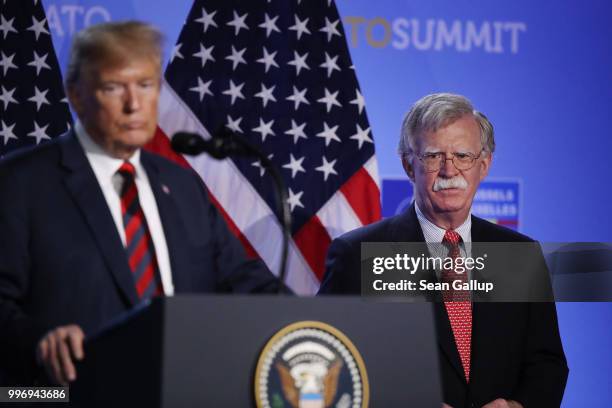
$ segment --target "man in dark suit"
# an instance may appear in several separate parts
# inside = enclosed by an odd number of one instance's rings
[[[141,149],[154,136],[157,122],[157,108],[161,82],[161,36],[157,30],[141,22],[103,24],[88,28],[76,36],[66,79],[67,95],[79,119],[72,131],[39,148],[5,158],[0,166],[0,367],[8,376],[7,382],[24,385],[34,382],[43,370],[52,382],[65,384],[77,378],[73,360],[84,358],[82,345],[85,337],[111,319],[156,295],[195,292],[271,292],[278,288],[277,280],[260,261],[250,261],[208,198],[202,183],[194,173]]]
[[[399,151],[405,171],[414,184],[415,202],[404,213],[348,233],[334,240],[328,252],[326,273],[320,290],[321,294],[358,294],[361,290],[360,273],[361,267],[360,246],[361,242],[413,242],[442,243],[460,252],[464,242],[533,242],[530,238],[471,215],[471,205],[478,186],[488,172],[495,147],[492,125],[483,114],[475,110],[466,98],[451,94],[432,94],[416,102],[403,122]],[[568,370],[560,339],[554,303],[494,303],[472,302],[468,300],[438,302],[433,305],[440,350],[440,364],[445,406],[454,408],[469,407],[559,407],[563,396]]]

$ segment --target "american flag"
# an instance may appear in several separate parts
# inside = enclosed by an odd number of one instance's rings
[[[72,119],[62,85],[61,74],[54,50],[44,10],[40,0],[3,0],[0,4],[0,156],[21,147],[38,145],[67,131],[72,123]]]
[[[280,265],[281,229],[276,217],[272,182],[258,161],[243,159],[215,160],[205,156],[190,158],[173,156],[168,147],[168,137],[181,130],[197,132],[207,137],[219,128],[226,127],[259,146],[281,171],[288,189],[288,201],[293,219],[288,268],[288,284],[299,294],[316,294],[323,275],[325,254],[332,239],[344,232],[375,221],[380,217],[378,177],[373,139],[362,96],[347,47],[344,31],[335,4],[330,0],[260,0],[256,1],[200,0],[194,3],[170,57],[162,88],[159,127],[152,149],[172,157],[195,169],[204,181],[217,204],[250,251],[263,259],[272,271],[277,272]]]

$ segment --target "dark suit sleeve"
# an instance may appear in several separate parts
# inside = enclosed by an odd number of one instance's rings
[[[529,317],[523,361],[523,367],[518,388],[512,399],[522,403],[525,408],[534,407],[559,407],[562,399],[568,374],[568,368],[559,333],[555,303],[538,302],[529,304]]]
[[[241,243],[229,229],[225,221],[215,206],[209,201],[206,189],[201,188],[209,228],[214,238],[214,262],[216,270],[218,290],[222,292],[247,293],[273,293],[278,291],[280,286],[283,293],[292,293],[290,289],[280,283],[278,279],[271,273],[262,260],[248,258]]]
[[[29,234],[26,195],[27,185],[20,185],[10,174],[6,166],[0,166],[0,367],[11,372],[11,379],[21,379],[31,378],[35,369],[34,350],[39,339],[45,333],[46,328],[38,325],[27,314],[22,306],[28,295],[30,276],[29,272],[31,260],[28,253]]]
[[[326,271],[318,294],[358,294],[361,292],[360,251],[355,250],[349,243],[341,238],[333,240],[328,250],[326,261]]]

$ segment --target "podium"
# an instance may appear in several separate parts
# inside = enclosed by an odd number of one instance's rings
[[[314,321],[333,326],[350,340],[362,358],[367,376],[365,384],[370,407],[397,406],[441,407],[441,389],[438,370],[437,342],[435,337],[432,305],[428,303],[388,303],[368,301],[357,297],[319,297],[194,295],[155,299],[150,305],[127,314],[99,333],[88,338],[85,345],[85,360],[77,366],[78,380],[70,389],[72,405],[81,407],[141,407],[156,408],[199,407],[255,407],[255,389],[254,375],[260,354],[271,337],[285,327],[300,321]],[[278,404],[289,408],[293,404]]]

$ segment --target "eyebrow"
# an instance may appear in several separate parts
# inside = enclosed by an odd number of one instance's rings
[[[423,150],[423,153],[445,153],[444,151],[439,148],[428,147]],[[450,153],[475,153],[469,148],[461,148],[456,150]]]

